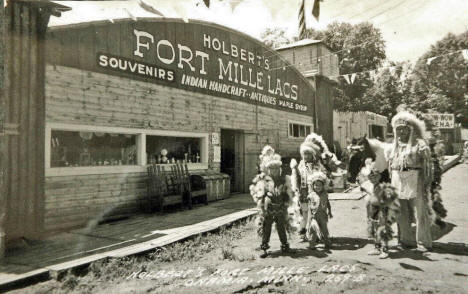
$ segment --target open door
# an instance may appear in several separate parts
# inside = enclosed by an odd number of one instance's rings
[[[228,174],[231,178],[231,192],[244,192],[244,146],[244,136],[243,131],[222,129],[221,132],[221,172]]]

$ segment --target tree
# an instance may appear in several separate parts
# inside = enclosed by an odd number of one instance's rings
[[[354,25],[347,23],[332,22],[324,31],[309,29],[306,33],[307,38],[322,40],[332,51],[338,55],[339,64],[340,75],[373,70],[381,66],[386,57],[385,50],[385,43],[379,29],[374,27],[371,23],[365,22]],[[343,79],[340,80],[340,88],[337,92],[334,104],[336,109],[340,111],[358,111],[363,110],[363,103],[362,99],[365,92],[373,83],[371,79],[363,75],[353,83],[349,84]]]
[[[274,49],[286,44],[291,43],[291,41],[286,35],[286,33],[284,29],[280,28],[267,28],[261,35],[260,37],[263,43],[273,49]]]
[[[376,73],[375,79],[371,87],[366,90],[362,99],[362,110],[370,111],[389,117],[391,117],[397,113],[397,106],[401,104],[410,105],[411,103],[410,99],[411,87],[410,78],[413,72],[412,67],[410,62],[398,62],[400,63],[389,62],[388,64]]]
[[[458,121],[462,123],[465,127],[468,127],[468,62],[459,51],[468,48],[468,30],[459,35],[448,34],[434,45],[424,54],[418,60],[414,72],[410,79],[410,90],[409,105],[419,111],[426,111],[431,110],[439,112],[443,112],[454,113]],[[437,57],[429,62],[428,58]]]
[[[396,107],[404,102],[404,98],[402,82],[400,78],[402,74],[402,67],[397,67],[393,72],[389,67],[382,70],[377,74],[376,79],[372,86],[367,89],[366,90],[363,96],[361,110],[369,111],[390,117],[396,114]],[[396,66],[393,63],[392,66]]]

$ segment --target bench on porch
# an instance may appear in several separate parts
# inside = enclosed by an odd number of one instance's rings
[[[188,170],[187,164],[175,164],[170,166],[170,171],[166,171],[164,166],[162,165],[153,164],[148,166],[148,197],[147,210],[151,212],[157,210],[162,211],[165,206],[181,204],[185,205],[190,209],[192,208],[194,198],[202,198],[207,205],[206,189],[192,190],[191,176]]]

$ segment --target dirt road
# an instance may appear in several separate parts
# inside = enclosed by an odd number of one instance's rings
[[[234,229],[225,236],[202,238],[188,245],[178,245],[169,249],[177,253],[165,257],[129,259],[94,265],[91,270],[80,275],[70,275],[61,281],[50,281],[17,291],[17,293],[40,292],[138,293],[324,293],[468,293],[468,217],[468,164],[461,164],[448,171],[443,178],[443,197],[448,213],[446,231],[434,231],[436,239],[433,252],[427,257],[417,252],[391,250],[390,258],[384,260],[366,254],[373,246],[365,237],[365,214],[364,201],[332,201],[333,216],[329,227],[334,243],[331,252],[321,250],[311,251],[295,236],[290,240],[292,247],[298,249],[295,254],[284,255],[279,252],[280,245],[275,230],[272,235],[271,255],[265,259],[259,258],[255,248],[260,244],[252,223]],[[192,251],[205,253],[191,254]]]

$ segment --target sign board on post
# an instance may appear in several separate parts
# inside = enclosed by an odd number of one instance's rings
[[[212,133],[212,144],[215,145],[219,145],[219,133]]]
[[[428,119],[430,119],[435,127],[448,129],[449,128],[454,128],[455,124],[454,114],[447,114],[435,113],[431,113],[429,114],[424,114],[423,116]]]
[[[214,146],[213,151],[214,149],[214,153],[213,162],[215,162],[217,163],[221,162],[221,147],[219,146]]]

